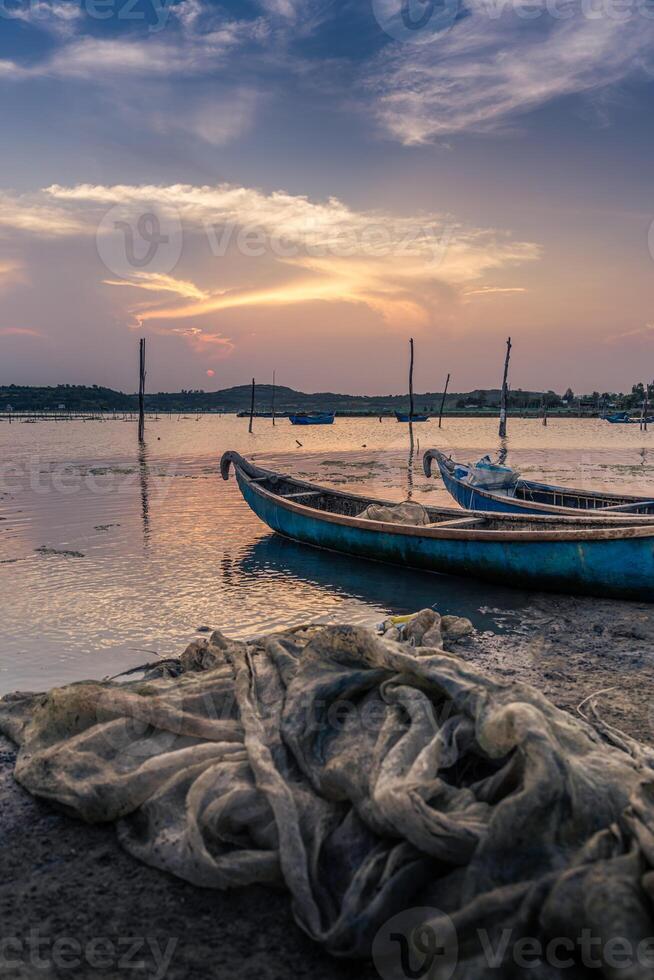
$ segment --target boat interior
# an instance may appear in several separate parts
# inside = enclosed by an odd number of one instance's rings
[[[630,496],[610,496],[600,493],[580,491],[567,488],[551,487],[525,481],[519,481],[513,495],[518,499],[530,502],[567,507],[572,507],[582,510],[601,510],[610,509],[614,511],[619,508],[628,513],[639,514],[646,514],[654,511],[654,500],[635,500]]]
[[[478,512],[472,513],[452,508],[435,508],[419,506],[427,518],[415,522],[415,526],[423,526],[427,529],[443,529],[517,531],[521,530],[558,531],[568,529],[584,530],[598,528],[622,528],[645,524],[654,526],[652,519],[634,517],[630,514],[601,517],[564,517],[553,515],[482,514]],[[392,512],[383,519],[383,523],[393,523],[392,510],[401,504],[353,495],[297,480],[291,477],[257,469],[253,474],[245,474],[248,482],[263,489],[288,502],[298,504],[316,511],[369,520],[374,519],[364,513],[372,505],[377,505]]]

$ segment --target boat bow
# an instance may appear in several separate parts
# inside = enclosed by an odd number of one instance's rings
[[[453,461],[436,449],[428,449],[423,456],[423,470],[426,477],[429,478],[432,476],[432,466],[434,460],[441,466],[444,466],[449,469],[453,470],[454,466]]]
[[[223,480],[228,481],[229,479],[231,466],[241,469],[246,475],[254,479],[268,473],[247,460],[236,451],[227,451],[221,456],[220,467],[220,472]]]

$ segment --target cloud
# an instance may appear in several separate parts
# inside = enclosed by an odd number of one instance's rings
[[[162,116],[158,114],[153,127],[165,130],[176,127],[192,134],[213,146],[223,146],[246,134],[254,124],[257,108],[261,98],[260,94],[254,87],[240,87],[230,91],[227,98],[221,98],[216,95],[199,99],[181,118],[171,121],[167,113]]]
[[[129,280],[115,280],[107,279],[102,281],[105,285],[136,288],[159,293],[164,292],[172,292],[188,299],[201,299],[206,298],[208,294],[193,283],[188,281],[175,279],[174,277],[164,274],[134,271]]]
[[[26,271],[23,263],[14,259],[6,260],[0,259],[0,293],[8,289],[17,284],[24,283],[26,278]]]
[[[261,20],[237,20],[214,8],[189,0],[173,5],[167,0],[152,4],[155,23],[140,22],[141,34],[136,36],[98,37],[87,31],[95,20],[81,16],[81,7],[69,3],[49,4],[41,2],[9,15],[24,20],[32,26],[65,24],[59,44],[45,53],[40,59],[26,64],[8,60],[0,61],[0,76],[16,82],[31,79],[76,79],[99,85],[115,82],[124,93],[124,76],[147,79],[158,76],[168,79],[206,75],[226,66],[226,56],[246,44],[265,35]],[[77,12],[74,17],[69,12],[70,7]]]
[[[483,286],[477,289],[469,290],[464,291],[464,297],[477,296],[484,296],[500,294],[523,293],[527,291],[524,287],[510,287],[488,286]]]
[[[395,215],[384,211],[356,211],[334,196],[319,202],[280,190],[266,193],[258,189],[224,183],[217,185],[116,185],[108,186],[84,184],[67,187],[52,185],[42,191],[43,199],[80,218],[85,211],[97,215],[99,206],[104,209],[120,206],[139,214],[145,209],[155,207],[163,218],[170,216],[191,228],[204,233],[215,256],[219,256],[232,245],[249,257],[271,253],[281,261],[366,258],[376,260],[406,261],[400,274],[411,277],[418,269],[433,276],[436,272],[458,282],[476,279],[483,271],[538,257],[538,247],[532,243],[513,240],[502,231],[465,226],[446,215],[427,213],[410,216]]]
[[[357,212],[335,197],[321,202],[279,191],[266,194],[257,189],[224,184],[215,186],[174,185],[167,187],[98,186],[50,187],[46,192],[54,199],[66,204],[115,206],[142,209],[146,201],[181,220],[185,227],[202,232],[216,259],[233,252],[242,255],[245,281],[217,289],[208,285],[194,293],[184,281],[160,283],[162,289],[177,293],[182,301],[146,306],[142,304],[134,311],[140,322],[167,321],[205,316],[237,308],[287,306],[310,302],[345,302],[365,304],[391,322],[427,323],[439,290],[455,290],[495,270],[537,259],[539,252],[536,244],[512,240],[505,232],[463,226],[447,216],[428,214],[409,217],[382,212]],[[271,283],[251,285],[254,259],[272,261],[279,271]],[[132,284],[152,290],[159,284],[142,276]],[[502,288],[487,285],[482,289]]]
[[[186,338],[190,347],[198,354],[211,354],[215,360],[222,360],[229,357],[236,348],[232,340],[218,333],[208,333],[196,327],[188,328],[173,328],[172,333]]]
[[[3,19],[19,21],[27,25],[39,28],[60,37],[70,36],[75,31],[75,23],[83,17],[82,4],[63,0],[54,0],[50,3],[45,0],[32,0],[28,3],[11,7],[4,5],[1,15]]]
[[[387,133],[407,146],[433,142],[448,134],[470,131],[485,132],[499,128],[518,115],[562,96],[599,92],[653,65],[654,18],[645,16],[635,4],[628,8],[626,20],[612,15],[607,3],[598,3],[598,10],[576,2],[553,4],[551,0],[534,0],[529,5],[532,16],[528,20],[522,8],[503,0],[467,0],[466,13],[447,33],[426,35],[422,42],[389,44],[366,72],[365,84],[374,101],[373,113]],[[567,19],[551,15],[558,8],[568,12]]]
[[[4,231],[35,233],[47,236],[67,236],[85,232],[86,222],[67,209],[61,207],[49,200],[47,193],[17,195],[0,191],[0,237]]]
[[[4,328],[0,327],[0,336],[22,336],[34,338],[43,338],[45,335],[41,332],[30,328],[8,327]]]
[[[250,49],[260,53],[273,47],[270,24],[263,15],[238,20],[220,7],[194,0],[173,3],[169,0],[151,0],[146,9],[130,10],[129,31],[97,35],[97,22],[84,4],[37,1],[7,14],[33,28],[44,28],[52,34],[54,43],[47,46],[37,59],[0,59],[0,80],[8,85],[35,82],[85,85],[91,99],[101,101],[103,114],[141,131],[145,128],[163,134],[187,133],[213,146],[222,146],[244,135],[253,125],[263,93],[271,88],[261,82],[255,68],[245,70],[241,59],[236,70],[234,56]],[[124,0],[119,0],[107,11],[120,21]],[[125,85],[130,85],[130,98],[125,100]]]
[[[53,236],[94,237],[102,220],[112,208],[133,231],[137,255],[148,250],[138,248],[139,220],[146,212],[158,215],[161,230],[174,224],[183,230],[182,268],[187,271],[136,268],[122,260],[101,283],[126,294],[126,302],[119,300],[125,323],[183,336],[195,351],[212,350],[214,355],[229,356],[233,342],[204,325],[220,314],[238,309],[270,310],[310,303],[349,304],[367,307],[391,328],[428,327],[436,312],[468,300],[466,294],[521,289],[493,285],[488,276],[539,258],[537,244],[514,239],[505,231],[466,226],[445,214],[398,215],[385,211],[358,211],[335,197],[320,201],[281,190],[270,192],[226,183],[217,185],[53,185],[31,196],[6,197],[3,220],[41,237],[44,228]],[[117,233],[110,249],[99,252],[117,258],[126,241]]]
[[[57,47],[47,50],[40,59],[26,64],[8,60],[0,61],[0,75],[17,82],[26,79],[79,79],[98,85],[116,82],[124,93],[124,75],[146,79],[156,76],[171,78],[206,76],[225,66],[227,56],[249,44],[264,42],[269,35],[269,26],[264,18],[237,19],[209,3],[188,0],[175,4],[167,0],[156,0],[150,4],[151,16],[149,21],[143,11],[130,10],[131,15],[122,17],[134,30],[127,36],[99,37],[89,29],[97,25],[97,17],[83,15],[82,6],[71,3],[50,3],[38,1],[6,15],[35,26],[55,27],[61,35]],[[115,4],[108,12],[120,21],[123,7],[130,5]]]
[[[654,340],[654,323],[646,323],[644,326],[608,336],[604,339],[604,343],[610,346],[629,340]]]

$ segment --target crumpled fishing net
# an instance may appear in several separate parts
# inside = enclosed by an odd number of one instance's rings
[[[245,643],[227,640],[220,632],[191,645],[180,660],[166,662],[144,679],[121,682],[83,682],[41,694],[12,695],[0,702],[0,729],[20,745],[15,776],[24,787],[89,822],[115,821],[120,842],[135,857],[205,888],[232,888],[255,882],[283,886],[290,892],[296,920],[305,931],[335,955],[369,957],[376,932],[401,911],[422,906],[450,916],[456,931],[460,977],[489,976],[478,936],[482,928],[493,938],[509,926],[514,935],[576,937],[586,928],[605,940],[618,935],[635,944],[654,934],[654,798],[650,752],[618,732],[559,710],[532,686],[498,680],[442,647],[470,627],[426,609],[398,631],[391,623],[385,637],[360,627],[303,627]],[[651,977],[652,969],[636,968],[628,978]],[[605,963],[599,975],[626,977]]]
[[[367,506],[359,516],[363,519],[414,526],[424,526],[429,524],[431,519],[427,510],[423,505],[413,501],[405,501],[398,504],[386,504],[374,503]]]

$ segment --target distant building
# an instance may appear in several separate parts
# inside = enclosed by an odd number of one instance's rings
[[[65,404],[61,403],[58,406],[58,410],[63,411],[65,411],[66,407]]]
[[[13,412],[13,410],[14,410],[12,405],[8,404],[6,407],[6,411],[9,412]]]

